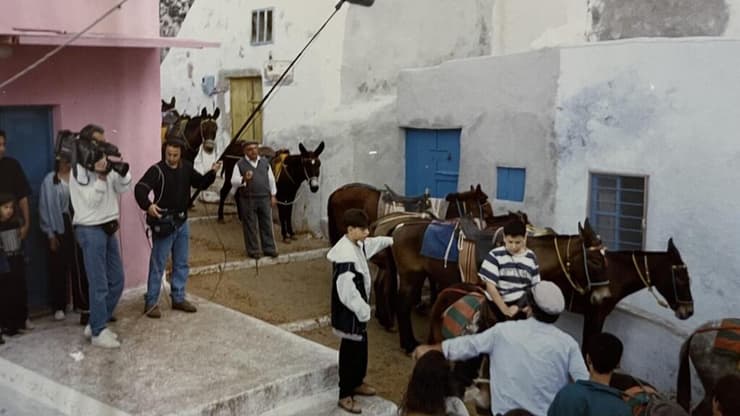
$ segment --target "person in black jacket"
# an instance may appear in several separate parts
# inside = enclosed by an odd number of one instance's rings
[[[189,272],[188,260],[189,242],[189,227],[187,221],[187,212],[190,196],[190,188],[205,189],[213,183],[221,166],[221,162],[214,163],[211,170],[203,176],[197,172],[189,161],[181,158],[186,144],[178,139],[170,139],[165,144],[165,159],[150,167],[135,186],[135,197],[139,206],[147,212],[147,221],[152,231],[152,249],[150,259],[145,309],[145,314],[151,318],[161,318],[161,313],[158,306],[161,283],[167,257],[172,252],[171,296],[173,309],[193,313],[197,311],[196,307],[185,298],[185,288]],[[151,192],[154,196],[154,202],[148,198]]]
[[[348,209],[343,216],[343,222],[347,228],[346,233],[327,254],[327,259],[333,263],[333,277],[331,307],[331,320],[333,332],[342,339],[339,351],[339,397],[338,406],[351,413],[362,413],[359,404],[354,401],[353,395],[375,395],[376,390],[364,382],[367,369],[368,357],[367,324],[371,315],[369,301],[370,297],[371,281],[367,260],[393,243],[392,237],[368,237],[368,215],[361,209]]]

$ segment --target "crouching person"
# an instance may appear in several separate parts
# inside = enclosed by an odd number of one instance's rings
[[[197,308],[185,298],[185,289],[189,272],[188,260],[189,246],[189,226],[187,222],[187,212],[190,196],[190,188],[205,189],[213,183],[216,177],[216,171],[221,167],[221,162],[214,163],[209,171],[204,176],[197,172],[189,161],[182,159],[185,143],[178,139],[170,139],[165,144],[165,158],[148,169],[135,187],[135,195],[137,203],[147,214],[147,220],[152,232],[152,249],[150,257],[146,299],[144,313],[151,318],[161,318],[161,313],[158,305],[163,274],[167,257],[172,253],[171,295],[173,309],[191,313],[197,312]],[[154,196],[154,202],[148,198],[151,192]]]
[[[351,413],[362,413],[358,403],[354,401],[353,395],[374,395],[377,391],[363,381],[367,372],[368,356],[367,323],[371,317],[370,298],[371,280],[367,259],[391,245],[393,241],[391,237],[369,237],[367,213],[359,209],[348,209],[343,216],[343,222],[347,226],[346,233],[327,254],[327,259],[333,263],[333,277],[331,306],[331,320],[333,332],[341,338],[339,353],[339,407]]]

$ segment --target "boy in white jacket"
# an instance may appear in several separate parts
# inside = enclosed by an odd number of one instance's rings
[[[359,209],[348,209],[343,216],[343,221],[347,228],[346,233],[327,254],[327,259],[333,263],[332,305],[331,316],[333,332],[342,338],[339,351],[339,397],[338,406],[351,413],[362,413],[358,403],[354,401],[353,394],[372,396],[376,394],[376,390],[364,382],[367,369],[368,355],[367,324],[371,315],[370,300],[371,279],[367,259],[391,245],[393,241],[391,237],[369,237],[367,213]]]

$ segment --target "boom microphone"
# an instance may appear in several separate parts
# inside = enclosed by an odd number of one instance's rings
[[[369,7],[373,5],[374,1],[375,0],[344,0],[348,3],[354,4],[362,6]]]

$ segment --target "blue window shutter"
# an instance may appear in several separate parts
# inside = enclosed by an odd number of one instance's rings
[[[500,200],[508,200],[509,189],[508,186],[508,168],[497,167],[497,193],[496,198]]]
[[[525,182],[525,169],[516,168],[512,168],[509,172],[509,182],[511,186],[509,194],[509,200],[522,202],[524,200]]]
[[[523,168],[515,168],[497,167],[497,183],[496,198],[500,200],[507,200],[521,202],[524,200],[525,187],[526,183],[526,170]]]

